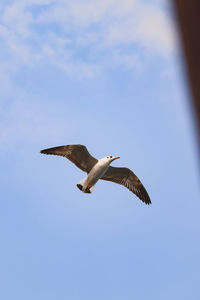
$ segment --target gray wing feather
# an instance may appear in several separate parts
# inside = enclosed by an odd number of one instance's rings
[[[149,196],[146,190],[142,184],[139,179],[130,169],[127,168],[111,167],[111,165],[101,179],[108,181],[111,181],[120,184],[124,186],[134,193],[140,199],[147,204],[151,204],[151,201]]]
[[[92,168],[97,162],[98,160],[92,156],[90,154],[87,149],[84,145],[76,144],[78,145],[69,145],[61,146],[45,149],[40,151],[40,153],[45,154],[56,155],[65,157],[68,159],[78,167],[82,170],[88,173],[89,173]]]

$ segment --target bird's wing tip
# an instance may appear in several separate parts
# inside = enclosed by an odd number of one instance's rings
[[[40,154],[47,154],[45,150],[40,150]]]
[[[148,201],[145,201],[146,206],[147,205],[151,205],[152,203],[150,199],[146,200]]]

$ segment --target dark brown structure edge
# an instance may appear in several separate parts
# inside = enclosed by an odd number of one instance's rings
[[[181,37],[181,40],[183,48],[183,54],[185,58],[185,62],[188,79],[191,90],[194,111],[196,116],[196,120],[198,141],[198,146],[200,146],[200,37],[199,33],[200,25],[200,0],[172,0],[174,8]]]

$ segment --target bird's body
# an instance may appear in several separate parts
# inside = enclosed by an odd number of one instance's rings
[[[147,204],[152,204],[148,194],[146,190],[138,178],[131,170],[127,168],[111,167],[110,164],[120,157],[108,156],[98,160],[92,156],[90,154],[85,146],[77,144],[79,145],[68,145],[45,149],[40,151],[41,153],[45,154],[49,154],[63,156],[67,158],[82,170],[88,174],[87,177],[80,181],[77,186],[82,192],[87,193],[91,193],[95,185],[99,179],[110,181],[123,185],[138,196],[141,200]]]
[[[98,161],[91,170],[86,178],[84,179],[79,183],[77,185],[80,190],[85,193],[91,193],[95,184],[96,184],[99,179],[101,179],[106,172],[111,162],[115,159],[117,159],[118,158],[109,159],[106,157],[103,158],[98,160]]]

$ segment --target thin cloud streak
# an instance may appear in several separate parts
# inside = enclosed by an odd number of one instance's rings
[[[127,49],[127,46],[132,46],[131,55],[134,55],[134,61],[137,56],[138,64],[145,63],[143,58],[156,53],[165,59],[175,51],[175,41],[174,37],[175,33],[168,14],[164,11],[156,4],[150,4],[136,0],[117,1],[112,0],[106,1],[93,1],[89,0],[84,2],[78,1],[73,2],[60,0],[56,1],[15,1],[10,4],[1,4],[0,43],[2,47],[4,54],[0,59],[4,63],[3,72],[10,71],[16,72],[23,66],[30,68],[46,63],[53,65],[78,79],[95,77],[103,71],[102,68],[117,68],[124,63],[126,68],[128,57],[130,66],[133,64],[131,56]],[[116,51],[118,53],[120,64],[113,59],[111,54]],[[105,59],[110,54],[110,60]]]

